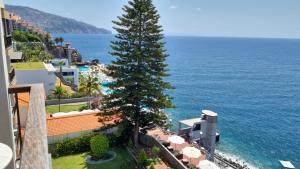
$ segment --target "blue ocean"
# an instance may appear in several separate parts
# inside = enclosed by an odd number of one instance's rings
[[[177,88],[170,92],[173,97],[177,108],[169,111],[169,117],[173,120],[175,128],[179,119],[199,117],[202,109],[208,109],[217,112],[219,116],[218,127],[221,133],[221,140],[217,147],[218,151],[240,159],[257,168],[277,169],[281,168],[278,160],[290,160],[296,168],[300,168],[300,40],[294,39],[223,38],[197,37],[184,37],[168,36],[164,39],[169,56],[167,60],[171,75],[167,79]],[[66,41],[71,43],[73,47],[77,48],[85,60],[98,59],[102,62],[108,64],[113,59],[109,56],[110,42],[114,37],[110,35],[85,35],[63,34],[58,36],[63,36]]]

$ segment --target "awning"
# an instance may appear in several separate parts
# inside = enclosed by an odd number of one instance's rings
[[[195,118],[191,119],[188,119],[179,121],[179,123],[186,125],[190,127],[191,127],[195,124],[193,123],[197,123],[201,122],[201,118]]]

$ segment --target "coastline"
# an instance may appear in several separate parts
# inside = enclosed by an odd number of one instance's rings
[[[235,71],[226,67],[224,69],[230,73],[223,78],[219,76],[220,70],[211,69],[224,64],[217,62],[214,67],[205,67],[211,60],[211,55],[218,55],[220,52],[214,52],[215,45],[218,45],[225,54],[231,48],[223,44],[224,41],[229,44],[236,45],[241,43],[240,47],[244,49],[248,49],[248,45],[253,45],[252,41],[246,41],[247,39],[240,41],[233,39],[223,39],[219,40],[214,38],[210,39],[202,38],[174,38],[167,37],[166,40],[171,57],[169,63],[171,66],[171,74],[176,75],[170,80],[176,84],[176,94],[172,93],[176,98],[177,104],[179,109],[172,115],[173,119],[188,118],[197,115],[196,111],[200,108],[205,107],[213,108],[217,111],[225,113],[220,120],[220,129],[224,132],[228,132],[228,139],[233,139],[237,141],[231,142],[236,150],[231,151],[231,148],[220,149],[223,154],[228,158],[240,161],[240,163],[246,162],[250,168],[281,168],[277,159],[284,159],[291,160],[296,166],[299,161],[295,152],[289,150],[289,145],[298,146],[297,142],[289,137],[284,133],[279,134],[282,138],[286,135],[287,139],[278,144],[278,139],[271,142],[272,132],[264,133],[267,137],[261,137],[254,127],[241,138],[240,132],[255,121],[262,127],[267,127],[272,126],[272,120],[261,122],[266,119],[270,119],[269,115],[277,117],[284,113],[291,112],[296,108],[292,106],[292,110],[284,105],[280,106],[281,111],[275,111],[271,109],[271,106],[284,101],[288,104],[293,103],[293,100],[286,101],[292,94],[276,98],[270,97],[269,92],[282,87],[280,83],[270,83],[278,80],[293,79],[297,85],[297,78],[294,74],[290,74],[294,69],[293,65],[283,70],[283,74],[288,75],[283,77],[274,77],[272,72],[277,70],[281,66],[274,62],[279,59],[280,54],[274,54],[273,46],[283,45],[283,50],[295,51],[288,41],[274,40],[274,42],[259,39],[257,44],[266,46],[266,57],[262,58],[254,53],[258,51],[257,46],[253,46],[247,53],[250,57],[246,60],[241,54],[245,52],[235,49],[232,57],[226,55],[222,55],[217,59],[227,58],[233,58],[233,60],[228,61],[225,66],[232,63],[236,69],[242,66],[241,71],[234,76],[231,74]],[[113,39],[112,35],[99,35],[95,36],[91,35],[87,37],[82,35],[70,35],[65,38],[82,53],[84,60],[92,60],[92,58],[98,58],[103,63],[108,64],[111,59],[107,53],[109,50],[109,42]],[[184,53],[187,46],[175,47],[183,41],[187,45],[192,43],[196,44],[203,43],[209,51],[203,50],[190,45],[187,47],[191,48],[191,53]],[[198,59],[199,55],[194,55],[193,53],[202,53],[202,62],[182,62],[178,68],[177,60],[182,60],[184,56],[192,60]],[[282,94],[283,91],[298,91],[292,86],[287,86],[280,90],[275,90],[276,96]],[[263,65],[254,61],[258,59],[262,59],[273,64],[268,70]],[[179,82],[179,78],[184,81],[199,77],[203,79],[205,83],[200,83],[197,78],[195,82],[187,83]],[[231,80],[221,87],[218,83],[213,83],[212,78],[224,83],[225,77]],[[253,80],[254,86],[243,88],[239,85],[248,82]],[[186,71],[194,70],[206,72],[199,75],[194,73],[186,75]],[[252,116],[253,112],[266,112],[262,120],[260,116]],[[198,87],[201,89],[193,94],[188,94],[190,88]],[[233,96],[236,91],[241,93],[240,97],[237,97],[229,102],[229,97]],[[271,82],[261,82],[261,77],[269,77]],[[263,90],[260,84],[269,85],[268,90]],[[238,120],[242,117],[248,118],[243,124]],[[241,127],[236,132],[230,133],[229,131],[237,127]],[[236,82],[234,78],[242,76],[242,81]],[[260,105],[255,104],[264,99],[268,99]],[[251,61],[249,66],[242,64],[245,61]],[[293,57],[289,57],[294,63],[298,63]],[[256,75],[261,71],[266,72],[257,77]],[[283,123],[276,127],[284,128],[285,124]],[[280,154],[281,150],[287,151],[284,155]],[[189,103],[181,102],[185,100],[191,100]],[[228,84],[232,85],[232,88],[227,88]],[[233,125],[229,125],[233,121],[237,121]],[[214,84],[207,87],[206,89],[206,84]],[[261,90],[267,93],[256,92]],[[251,98],[258,98],[254,100],[248,100]],[[197,65],[203,65],[199,69]],[[252,144],[243,146],[245,144],[249,144],[250,141]],[[243,76],[247,73],[249,77]],[[248,95],[243,95],[246,91]],[[187,112],[184,116],[182,112]],[[240,150],[236,148],[242,146]],[[262,144],[257,140],[263,141]],[[268,145],[263,143],[270,142]],[[256,120],[259,117],[261,121]],[[201,94],[201,97],[196,96]],[[254,70],[251,68],[258,68]],[[297,117],[294,113],[293,116]]]
[[[248,162],[247,162],[243,159],[237,155],[228,153],[226,153],[217,149],[216,148],[215,153],[220,156],[222,156],[225,160],[226,158],[226,161],[235,163],[241,166],[246,166],[245,169],[260,169],[259,167],[255,166],[255,165]]]
[[[226,153],[217,149],[216,150],[216,155],[220,157],[221,157],[222,160],[225,161],[233,166],[236,166],[236,168],[249,169],[260,169],[260,168],[248,162],[237,155],[235,154]],[[107,65],[108,64],[100,63],[97,65],[101,65],[105,68]],[[103,73],[101,69],[99,71],[101,72],[98,72],[103,74]],[[83,60],[82,60],[83,62],[85,61]],[[218,161],[217,159],[216,161]]]

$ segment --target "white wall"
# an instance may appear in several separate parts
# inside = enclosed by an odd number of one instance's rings
[[[72,68],[62,67],[62,72],[73,72],[74,74],[75,75],[67,76],[63,76],[66,81],[68,78],[74,79],[73,80],[75,85],[79,86],[79,76],[78,69],[76,68]],[[59,68],[57,70],[59,73]]]
[[[45,90],[46,94],[47,95],[51,94],[51,90],[55,88],[55,85],[56,77],[54,73],[55,72],[48,72],[48,70],[46,69],[42,69],[38,70],[16,70],[15,74],[16,80],[16,84],[28,84],[39,83],[43,83],[44,85]]]
[[[5,53],[4,39],[3,24],[0,24],[0,142],[5,144],[9,146],[12,150],[14,155],[13,154],[13,158],[10,163],[6,168],[7,169],[14,169],[15,167],[15,146],[14,142],[13,129],[12,116],[10,98],[8,92],[9,83],[8,78],[8,72],[7,68],[8,66],[6,52]],[[0,18],[2,18],[2,11],[4,7],[3,1],[1,0],[0,1]]]
[[[88,134],[90,133],[94,133],[93,130],[85,130],[87,131],[83,131],[72,133],[70,133],[62,135],[52,136],[48,136],[48,144],[53,144],[58,142],[61,141],[68,139],[76,138],[81,136],[82,135]],[[107,131],[102,131],[98,133],[112,133],[117,131],[118,130],[118,126],[115,126],[111,128],[106,130]]]

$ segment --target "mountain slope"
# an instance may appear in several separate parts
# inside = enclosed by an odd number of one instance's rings
[[[108,30],[102,28],[98,28],[94,26],[77,20],[64,17],[40,11],[29,7],[6,5],[5,8],[9,11],[20,16],[21,16],[21,18],[25,20],[36,24],[45,30],[51,33],[84,33],[103,34],[108,34],[112,33]]]

